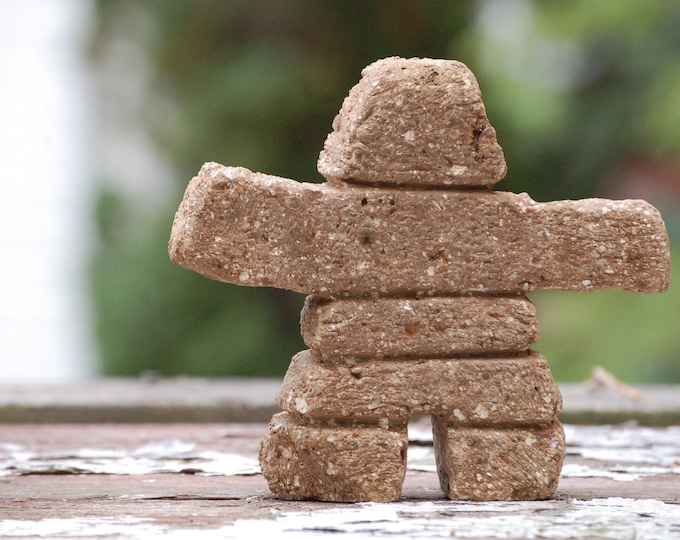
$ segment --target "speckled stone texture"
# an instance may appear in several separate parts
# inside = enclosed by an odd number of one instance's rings
[[[461,427],[447,420],[433,417],[433,433],[440,485],[447,496],[453,499],[485,501],[496,500],[534,500],[549,498],[556,489],[565,453],[565,442],[563,427],[557,422],[551,425],[503,430],[473,427]]]
[[[403,298],[375,298],[329,301],[310,295],[306,300],[301,316],[301,331],[306,344],[321,358],[394,358],[417,357],[423,358],[478,355],[493,351],[500,353],[525,351],[540,338],[535,306],[524,296],[490,296]]]
[[[399,500],[406,471],[408,440],[405,424],[389,430],[376,425],[352,427],[324,424],[304,424],[284,412],[274,416],[270,424],[269,432],[262,442],[260,452],[262,471],[272,492],[280,498],[298,500],[309,499],[339,502],[358,502],[363,501],[386,502]]]
[[[615,201],[599,199],[538,203],[526,196],[506,192],[349,188],[303,183],[212,163],[205,165],[189,185],[174,221],[169,250],[173,261],[213,279],[242,285],[275,287],[326,297],[445,295],[474,292],[514,294],[540,289],[591,291],[610,288],[649,292],[667,289],[670,277],[669,241],[660,213],[642,200]]]
[[[368,361],[352,363],[321,364],[312,351],[302,351],[293,358],[276,400],[282,409],[305,419],[355,421],[388,425],[406,423],[412,416],[433,415],[448,418],[465,425],[492,425],[501,426],[551,423],[561,409],[561,395],[544,357],[534,352],[524,356],[465,359],[433,359]]]
[[[637,292],[659,292],[668,289],[670,278],[669,240],[660,213],[645,201],[592,199],[537,203],[527,195],[489,190],[507,172],[503,154],[485,111],[477,81],[462,63],[442,60],[388,58],[368,66],[342,106],[317,163],[325,184],[305,183],[207,162],[190,183],[174,220],[168,251],[173,261],[212,279],[243,285],[281,288],[309,294],[301,318],[302,334],[310,350],[295,355],[276,399],[285,412],[274,417],[260,450],[260,463],[271,490],[280,498],[334,501],[397,501],[406,470],[406,425],[412,416],[432,415],[439,477],[443,491],[450,498],[473,500],[531,500],[549,497],[555,490],[566,448],[558,418],[562,398],[544,357],[529,348],[539,337],[534,307],[523,294],[540,289],[587,291],[614,288]]]
[[[351,90],[333,124],[333,131],[328,137],[318,163],[318,170],[330,183],[348,182],[376,185],[446,187],[459,186],[490,187],[505,176],[506,166],[502,151],[496,140],[496,133],[488,120],[478,84],[473,74],[464,64],[455,61],[424,59],[417,61],[398,58],[389,58],[375,62],[364,69],[359,83]]]

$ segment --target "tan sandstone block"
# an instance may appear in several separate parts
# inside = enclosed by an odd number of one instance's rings
[[[456,186],[491,186],[505,176],[506,168],[503,153],[496,139],[496,133],[488,120],[478,84],[472,72],[462,63],[450,60],[387,58],[374,63],[363,69],[361,81],[351,90],[333,124],[333,131],[328,137],[318,163],[319,172],[331,182],[348,182],[379,185]]]
[[[524,296],[504,297],[440,297],[416,299],[374,298],[327,301],[314,296],[308,296],[301,315],[301,330],[306,344],[316,353],[325,358],[336,357],[377,358],[467,356],[491,352],[498,354],[511,351],[525,351],[540,338],[535,306]]]
[[[534,500],[549,498],[556,489],[566,450],[563,428],[559,422],[543,427],[500,430],[485,428],[468,428],[453,426],[445,420],[433,418],[434,445],[440,484],[445,494],[451,499],[484,501],[495,500]]]
[[[411,359],[328,363],[323,365],[313,351],[302,351],[293,358],[277,396],[277,401],[282,409],[310,421],[334,419],[370,423],[379,423],[385,427],[406,422],[413,416],[432,415],[451,419],[462,425],[513,425],[550,423],[561,410],[561,394],[544,357],[534,352],[524,356],[500,358],[454,359]]]
[[[323,501],[348,502],[372,501],[377,502],[398,501],[405,475],[408,443],[406,426],[390,430],[375,426],[346,427],[317,424],[311,425],[302,424],[286,413],[279,413],[272,418],[268,433],[261,443],[260,456],[261,467],[270,489],[279,498],[297,500],[311,499]]]
[[[172,260],[209,278],[249,286],[272,286],[325,297],[437,295],[474,292],[516,293],[540,289],[595,290],[610,288],[649,292],[666,290],[670,281],[670,260],[668,238],[660,213],[644,201],[613,201],[598,199],[536,203],[526,195],[476,190],[450,191],[362,188],[302,183],[211,163],[204,166],[188,187],[174,221],[169,250]]]

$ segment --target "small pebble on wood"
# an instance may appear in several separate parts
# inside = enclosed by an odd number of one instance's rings
[[[248,286],[276,287],[309,294],[301,317],[302,335],[310,349],[295,356],[277,397],[283,412],[275,416],[261,445],[260,463],[272,493],[283,499],[349,502],[399,500],[406,467],[407,446],[406,425],[413,415],[432,416],[439,483],[446,496],[460,500],[530,500],[550,498],[556,487],[565,454],[564,432],[558,420],[562,399],[545,359],[529,349],[539,338],[535,309],[524,293],[535,290],[597,290],[613,288],[637,292],[664,292],[670,284],[669,240],[660,213],[645,201],[592,199],[538,203],[525,195],[490,190],[507,173],[503,154],[487,116],[476,78],[463,63],[446,60],[386,58],[368,66],[344,102],[321,153],[317,167],[328,183],[309,184],[209,162],[190,183],[175,218],[169,246],[172,261],[213,279]]]

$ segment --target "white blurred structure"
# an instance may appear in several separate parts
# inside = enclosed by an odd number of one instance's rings
[[[94,150],[92,115],[94,108],[84,49],[92,23],[92,6],[90,0],[2,0],[0,4],[0,183],[0,381],[59,381],[87,377],[95,372],[95,354],[91,340],[86,268],[91,231],[90,216],[92,157]]]

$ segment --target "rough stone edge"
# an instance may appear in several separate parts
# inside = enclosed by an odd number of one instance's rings
[[[343,365],[326,365],[309,349],[295,355],[277,395],[277,401],[282,409],[308,422],[344,422],[379,423],[385,427],[406,422],[412,417],[425,415],[446,416],[461,425],[507,427],[552,422],[562,409],[562,399],[545,358],[534,350],[523,356],[499,358],[484,358],[392,360],[353,362]],[[409,375],[415,377],[419,375],[443,377],[445,372],[462,367],[464,371],[475,367],[478,379],[468,379],[469,388],[459,389],[460,395],[451,400],[447,387],[438,381],[429,381],[426,392],[438,385],[437,391],[448,395],[435,401],[432,395],[415,394],[418,400],[397,400],[389,394],[393,386],[402,389],[412,387],[413,381],[402,380],[405,363],[412,368]],[[512,398],[505,396],[500,411],[492,401],[499,397],[477,384],[484,374],[489,380],[493,375],[498,389],[508,371],[499,369],[505,362],[525,366],[520,373],[522,383],[528,391],[525,406],[505,416],[504,409],[509,409]],[[375,385],[364,387],[368,370],[375,370],[377,375],[384,375],[382,388]],[[327,388],[336,388],[335,393],[329,394]],[[535,377],[529,381],[526,372]],[[456,374],[450,374],[453,384]],[[515,387],[511,396],[517,396]]]

